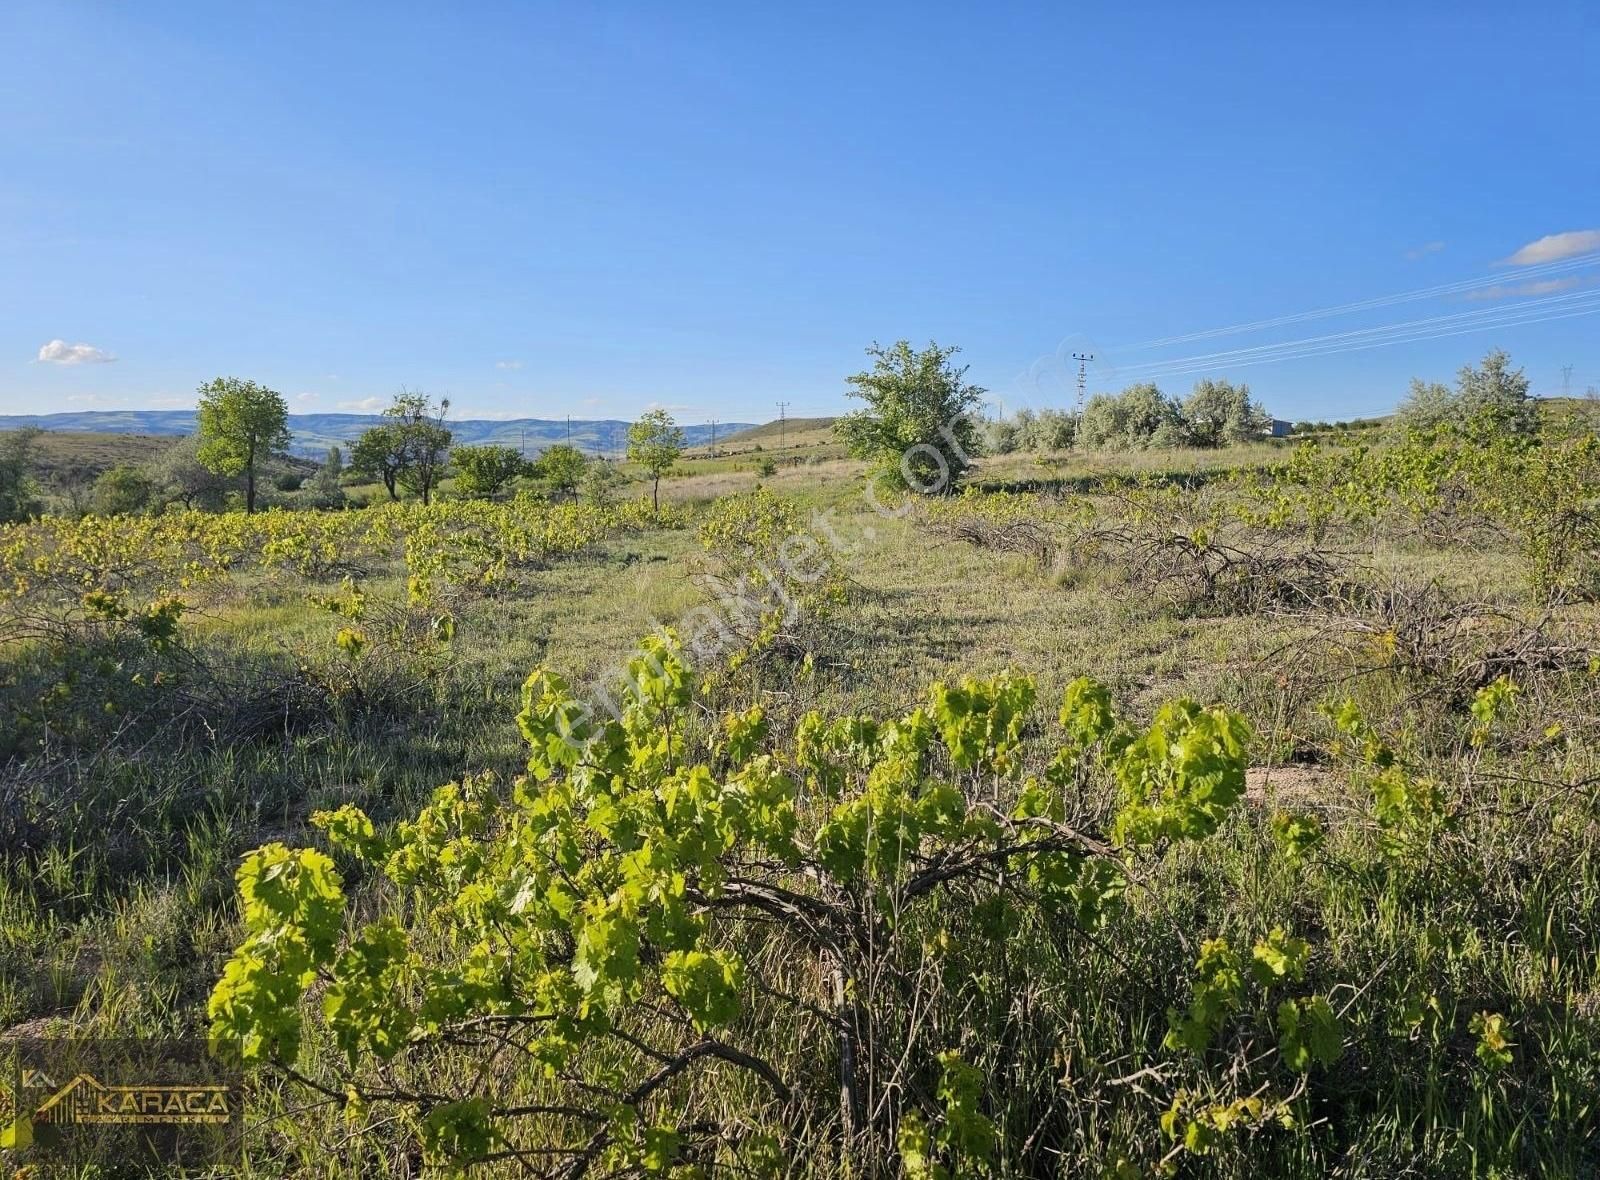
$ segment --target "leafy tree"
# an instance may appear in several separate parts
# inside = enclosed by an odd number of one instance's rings
[[[92,496],[93,511],[99,515],[134,515],[147,511],[157,499],[159,490],[154,480],[136,465],[119,464],[103,472],[96,480]]]
[[[285,453],[290,441],[286,400],[278,393],[252,382],[234,378],[219,378],[200,388],[198,419],[200,444],[196,453],[199,461],[214,472],[231,477],[244,474],[246,511],[253,512],[256,505],[256,474],[258,464],[270,456]]]
[[[1141,383],[1130,386],[1118,395],[1096,394],[1085,407],[1081,429],[1082,442],[1090,448],[1120,450],[1181,446],[1185,438],[1182,414],[1178,405],[1153,383]]]
[[[1403,429],[1431,430],[1446,426],[1465,427],[1471,425],[1514,434],[1529,434],[1538,428],[1537,408],[1528,396],[1529,383],[1522,369],[1511,370],[1509,354],[1497,349],[1489,352],[1479,366],[1465,366],[1459,370],[1454,391],[1442,384],[1412,379],[1409,394],[1397,409],[1395,422]]]
[[[398,432],[400,465],[396,475],[400,485],[421,498],[425,505],[431,502],[431,495],[445,471],[453,435],[443,422],[449,408],[449,399],[441,399],[437,407],[425,393],[403,390],[396,397],[392,406],[384,412]]]
[[[365,430],[358,438],[351,451],[350,466],[353,471],[367,477],[381,479],[392,501],[398,501],[398,476],[405,460],[404,436],[395,424],[385,423]]]
[[[1026,427],[1021,427],[1019,413],[1019,427],[1023,434],[1022,449],[1047,452],[1070,450],[1074,443],[1077,430],[1077,415],[1054,409],[1044,409],[1032,418]]]
[[[307,486],[310,502],[320,507],[340,507],[346,499],[342,484],[344,466],[342,451],[337,445],[329,448],[323,465],[312,478]]]
[[[1002,419],[996,419],[985,423],[983,445],[985,453],[995,455],[1009,454],[1018,450],[1020,443],[1020,432],[1015,422]]]
[[[584,502],[595,505],[607,505],[614,499],[616,489],[626,482],[626,478],[613,461],[602,457],[587,462],[581,482],[579,493]]]
[[[1510,369],[1510,356],[1504,350],[1496,349],[1489,352],[1478,366],[1465,366],[1458,372],[1457,383],[1460,416],[1464,422],[1482,422],[1510,433],[1527,434],[1535,432],[1538,424],[1537,408],[1529,397],[1529,381],[1522,369]]]
[[[675,464],[685,447],[685,435],[665,409],[655,409],[647,412],[629,428],[628,436],[627,457],[642,466],[653,479],[652,498],[654,511],[659,515],[659,484],[661,476]]]
[[[1271,417],[1251,398],[1248,385],[1235,385],[1225,380],[1204,379],[1197,383],[1181,409],[1188,441],[1192,446],[1215,447],[1249,441],[1268,435],[1271,430]]]
[[[32,450],[35,440],[42,431],[35,426],[7,433],[0,441],[0,523],[26,519],[40,513],[43,507],[37,496],[37,486],[31,474]]]
[[[564,495],[576,499],[577,490],[584,477],[588,462],[583,453],[576,448],[567,444],[555,444],[546,449],[541,455],[537,465],[537,474],[547,482],[553,494]]]
[[[179,502],[189,509],[220,511],[225,505],[230,481],[200,461],[198,452],[201,442],[198,434],[180,438],[145,467],[165,503]]]
[[[498,494],[509,484],[529,470],[529,466],[517,449],[506,445],[483,445],[455,447],[449,456],[456,473],[456,489],[464,496],[470,498],[490,498]]]
[[[869,407],[838,419],[836,430],[854,455],[874,461],[881,475],[920,493],[951,493],[980,449],[978,410],[987,391],[965,382],[966,366],[957,367],[951,362],[959,347],[942,348],[933,342],[919,352],[903,339],[888,349],[874,344],[867,350],[874,367],[848,378],[852,396],[866,401]]]

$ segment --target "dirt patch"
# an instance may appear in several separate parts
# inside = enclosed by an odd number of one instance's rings
[[[1340,789],[1340,776],[1336,773],[1323,767],[1298,765],[1251,767],[1246,770],[1245,801],[1256,806],[1263,806],[1271,799],[1281,806],[1327,805]]]

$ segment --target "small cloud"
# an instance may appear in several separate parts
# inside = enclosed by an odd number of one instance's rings
[[[596,406],[601,403],[601,399],[598,397],[590,397],[582,399],[582,404],[586,406]]]
[[[1480,290],[1469,292],[1465,297],[1470,300],[1494,300],[1509,298],[1548,295],[1571,289],[1580,285],[1582,281],[1576,277],[1535,281],[1512,285],[1496,285]]]
[[[344,411],[359,413],[374,413],[383,409],[387,403],[386,399],[378,396],[372,396],[363,399],[338,403],[337,408]]]
[[[300,392],[295,397],[295,401],[303,403],[308,403],[317,401],[321,397],[317,392]]]
[[[1447,244],[1442,241],[1432,241],[1421,246],[1405,251],[1404,256],[1408,261],[1417,261],[1427,256],[1444,250]]]
[[[101,400],[98,394],[81,394],[69,395],[66,400],[70,403],[95,404]]]
[[[496,363],[496,368],[502,370],[519,370],[524,367],[522,360],[501,360]]]
[[[1504,265],[1523,266],[1552,262],[1585,254],[1600,249],[1600,228],[1591,230],[1571,231],[1545,236],[1524,246],[1503,261]]]
[[[94,363],[108,363],[117,360],[114,356],[102,349],[85,343],[69,344],[61,339],[54,339],[40,348],[37,357],[38,362],[65,365],[74,365]]]

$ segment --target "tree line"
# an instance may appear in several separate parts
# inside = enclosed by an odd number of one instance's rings
[[[362,432],[346,454],[336,445],[309,477],[303,463],[291,459],[287,404],[281,393],[251,381],[227,376],[200,386],[196,434],[180,439],[147,464],[121,463],[101,473],[89,489],[71,488],[71,509],[103,515],[140,513],[174,506],[219,512],[235,505],[252,514],[276,493],[292,493],[294,507],[339,508],[352,505],[345,486],[355,481],[379,483],[392,501],[403,493],[431,504],[447,476],[454,496],[471,499],[502,496],[521,480],[536,480],[552,499],[605,501],[626,478],[613,462],[587,455],[569,444],[552,444],[532,460],[510,446],[457,444],[447,422],[449,400],[402,388],[377,424]],[[46,511],[39,484],[33,473],[33,448],[40,431],[34,427],[0,437],[0,521],[29,519]],[[629,429],[627,455],[652,482],[652,502],[659,511],[659,483],[685,450],[686,438],[668,411],[657,409],[644,414]]]

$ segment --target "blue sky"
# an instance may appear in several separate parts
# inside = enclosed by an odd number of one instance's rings
[[[1600,23],[1594,5],[1348,4],[1301,16],[1275,5],[971,5],[81,3],[70,0],[7,0],[0,8],[0,412],[184,406],[211,376],[244,375],[281,389],[300,413],[375,407],[403,384],[452,397],[458,416],[625,417],[662,403],[689,421],[837,412],[872,340],[959,343],[974,378],[1007,407],[1071,403],[1071,351],[1096,352],[1091,389],[1149,374],[1180,394],[1201,374],[1245,379],[1280,417],[1346,416],[1390,408],[1413,375],[1442,379],[1495,344],[1509,349],[1543,393],[1600,384]],[[1449,285],[1436,295],[1150,348],[1143,343]]]

